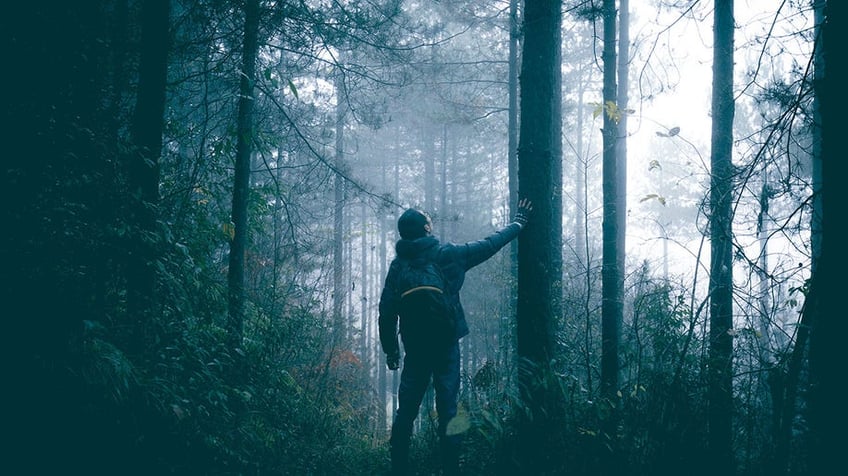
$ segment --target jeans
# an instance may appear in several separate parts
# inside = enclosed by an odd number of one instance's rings
[[[418,414],[423,397],[432,379],[436,396],[436,407],[439,421],[438,430],[442,459],[445,475],[458,474],[459,450],[460,435],[446,436],[447,423],[457,414],[457,401],[460,379],[460,360],[459,343],[455,342],[445,348],[407,347],[398,394],[398,407],[392,427],[391,442],[392,474],[397,475],[404,475],[408,473],[409,461],[409,448],[414,422]]]

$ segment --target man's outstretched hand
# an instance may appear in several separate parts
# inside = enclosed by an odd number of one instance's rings
[[[523,198],[519,200],[517,205],[517,209],[514,221],[515,222],[520,224],[522,228],[529,222],[530,215],[532,211],[532,203],[528,198]]]

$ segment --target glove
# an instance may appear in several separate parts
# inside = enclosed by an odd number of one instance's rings
[[[530,213],[532,210],[532,204],[527,198],[522,198],[519,202],[517,206],[517,211],[513,221],[519,224],[523,229],[529,221]]]
[[[399,353],[395,353],[391,354],[386,354],[386,364],[389,370],[395,370],[399,369],[400,365],[400,357]]]

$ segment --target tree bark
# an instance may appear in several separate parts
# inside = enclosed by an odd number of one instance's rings
[[[258,45],[259,0],[246,0],[244,8],[245,16],[243,51],[237,124],[237,142],[232,209],[233,236],[230,245],[228,277],[229,308],[228,331],[231,349],[241,346],[243,335],[245,296],[245,260],[248,237],[248,203],[250,183],[253,130],[253,112],[255,103],[254,92],[256,64]]]
[[[815,91],[819,106],[821,135],[820,153],[821,161],[821,185],[820,244],[818,264],[811,277],[810,289],[803,312],[808,316],[811,327],[810,344],[810,423],[812,434],[810,445],[810,474],[825,474],[842,461],[844,454],[844,445],[840,436],[846,426],[846,413],[842,390],[844,370],[844,343],[846,324],[844,308],[844,286],[840,275],[844,274],[846,263],[845,248],[837,240],[837,220],[841,221],[843,202],[840,191],[845,173],[844,160],[843,132],[840,123],[842,112],[840,99],[844,83],[845,55],[841,50],[846,27],[844,2],[827,1],[824,8],[825,18],[815,49],[822,54],[817,58]]]
[[[333,292],[332,296],[333,306],[332,322],[333,330],[333,352],[338,351],[345,334],[343,311],[347,293],[344,281],[344,233],[345,223],[344,216],[345,182],[341,174],[337,172],[334,177],[333,266]],[[335,87],[337,99],[336,112],[335,158],[334,163],[338,172],[344,169],[343,153],[344,149],[344,136],[346,108],[342,73],[338,70],[335,80]]]
[[[360,256],[361,264],[360,273],[361,277],[360,290],[361,295],[360,300],[360,343],[359,341],[361,367],[363,370],[363,381],[368,383],[370,374],[369,353],[369,329],[368,298],[370,290],[369,287],[369,276],[370,270],[368,260],[369,255],[368,236],[368,224],[367,207],[365,202],[363,202],[360,209],[361,215],[361,245]]]
[[[518,6],[519,0],[510,0],[509,9],[509,45],[508,60],[509,64],[508,83],[508,148],[507,162],[510,217],[515,215],[519,198],[518,161],[519,115],[518,103],[519,89],[518,77],[519,67],[520,29],[518,13]],[[517,291],[515,286],[510,285],[508,312],[505,313],[500,331],[501,345],[501,368],[507,368],[512,358],[512,344],[514,337],[514,328],[511,317],[516,307]],[[513,283],[517,281],[518,267],[518,242],[515,240],[510,243],[510,278]]]
[[[559,94],[561,2],[557,0],[527,0],[524,5],[524,40],[521,70],[521,118],[518,154],[518,174],[522,195],[533,202],[534,211],[532,222],[519,237],[517,320],[517,352],[519,360],[519,388],[523,405],[519,427],[519,450],[520,472],[527,474],[538,474],[555,466],[558,451],[550,451],[558,419],[556,409],[558,400],[553,394],[550,365],[555,353],[554,324],[558,318],[561,298],[561,176],[560,133],[557,119]]]
[[[717,0],[715,4],[712,104],[710,215],[711,269],[709,284],[710,310],[708,371],[708,385],[709,461],[714,474],[733,474],[735,467],[732,450],[733,376],[732,356],[733,306],[732,259],[733,242],[732,229],[733,171],[732,156],[734,108],[733,85],[734,23],[733,0]]]
[[[621,112],[616,95],[616,19],[615,0],[604,0],[603,7],[604,40],[603,59],[604,70],[603,95],[604,106],[603,123],[603,211],[602,318],[601,394],[611,406],[615,406],[619,367],[618,350],[623,307],[623,286],[619,242],[619,215],[623,212],[619,208],[618,188],[619,184],[617,146],[619,133],[617,117]]]
[[[134,351],[143,351],[148,340],[150,312],[154,302],[155,262],[157,258],[156,247],[152,237],[156,236],[156,209],[159,199],[159,171],[164,123],[165,95],[167,70],[169,18],[169,0],[145,1],[142,8],[142,40],[137,100],[132,126],[132,137],[136,154],[131,158],[129,170],[129,183],[133,205],[133,214],[138,227],[128,265],[128,309],[138,333],[133,342],[137,346]]]

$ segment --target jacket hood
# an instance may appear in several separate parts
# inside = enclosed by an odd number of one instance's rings
[[[424,256],[439,245],[439,240],[433,236],[427,236],[412,240],[402,239],[397,242],[395,247],[398,257],[406,259],[414,259],[418,257]]]

